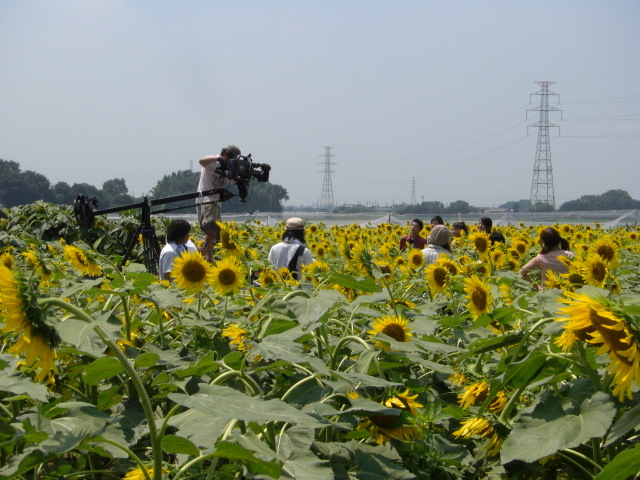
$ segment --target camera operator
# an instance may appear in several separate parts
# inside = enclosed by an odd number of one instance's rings
[[[221,199],[219,194],[201,196],[196,199],[199,225],[205,234],[205,241],[202,248],[202,254],[209,261],[213,261],[213,249],[219,238],[219,228],[215,222],[221,221]],[[202,168],[197,192],[201,192],[214,189],[223,188],[225,180],[224,171],[226,171],[229,165],[229,161],[238,157],[241,153],[240,149],[234,145],[229,145],[226,147],[222,148],[220,155],[211,155],[203,157],[199,161]]]

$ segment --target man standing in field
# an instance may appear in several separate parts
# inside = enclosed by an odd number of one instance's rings
[[[202,247],[201,252],[206,259],[211,262],[213,258],[213,251],[214,245],[218,242],[220,229],[216,223],[221,221],[221,206],[219,193],[214,195],[201,196],[196,199],[198,218],[198,222],[202,230],[205,234],[205,241]],[[230,145],[223,148],[219,155],[211,155],[200,158],[201,172],[197,191],[201,193],[205,191],[224,187],[224,181],[225,177],[224,173],[227,169],[229,165],[229,161],[234,159],[242,153],[236,145]]]

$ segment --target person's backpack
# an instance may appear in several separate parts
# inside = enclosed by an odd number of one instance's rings
[[[290,261],[287,267],[290,272],[291,272],[293,277],[297,280],[299,279],[297,264],[298,264],[298,259],[304,251],[306,247],[303,245],[299,245],[294,255]]]

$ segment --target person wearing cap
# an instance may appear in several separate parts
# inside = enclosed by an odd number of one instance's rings
[[[427,246],[422,250],[425,260],[426,265],[433,263],[437,260],[440,255],[451,255],[452,252],[450,244],[452,237],[451,231],[444,225],[436,225],[432,228],[427,240]]]
[[[221,207],[219,194],[209,195],[201,195],[196,200],[199,226],[205,234],[205,241],[202,248],[202,254],[208,261],[212,261],[214,245],[218,242],[220,230],[216,222],[221,221]],[[225,177],[223,172],[228,169],[229,161],[238,157],[241,153],[240,149],[234,145],[227,145],[229,146],[222,148],[220,155],[209,155],[200,159],[201,171],[198,187],[198,192],[202,192],[214,189],[223,188]]]
[[[268,257],[268,261],[273,265],[275,269],[286,268],[293,272],[299,272],[303,266],[314,262],[310,251],[305,245],[305,227],[304,222],[301,218],[293,217],[286,220],[285,230],[282,236],[282,241],[271,247]]]

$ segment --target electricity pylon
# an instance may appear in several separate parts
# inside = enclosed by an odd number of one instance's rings
[[[536,205],[543,204],[549,205],[555,209],[555,199],[549,133],[549,128],[559,126],[549,122],[549,111],[560,111],[562,120],[562,111],[557,108],[549,106],[548,101],[549,95],[559,95],[549,91],[548,86],[556,82],[544,81],[536,81],[536,83],[542,87],[540,91],[536,92],[530,95],[540,95],[540,106],[529,109],[527,111],[539,111],[539,121],[527,127],[538,127],[538,135],[536,153],[530,197],[531,207],[535,212]]]
[[[323,163],[324,165],[324,179],[321,197],[319,207],[321,211],[331,212],[335,207],[331,175],[331,166],[333,163],[330,158],[336,156],[330,153],[333,147],[329,147],[325,146],[325,159]]]

